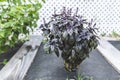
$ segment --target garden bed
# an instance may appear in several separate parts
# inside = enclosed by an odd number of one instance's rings
[[[54,54],[46,54],[44,50],[43,49],[43,44],[42,44],[39,49],[36,57],[33,63],[29,69],[29,70],[25,78],[23,79],[26,80],[66,80],[67,77],[74,78],[75,75],[76,77],[76,73],[69,74],[65,71],[63,63],[63,60],[60,58],[56,58],[58,57]],[[120,79],[120,74],[114,70],[114,69],[104,58],[100,53],[98,50],[95,50],[90,53],[90,57],[88,58],[80,64],[78,71],[81,75],[86,76],[93,77],[93,80],[116,80]]]
[[[119,50],[120,50],[120,40],[115,40],[113,41],[109,41],[113,46]]]
[[[12,58],[12,57],[19,49],[23,44],[24,43],[20,43],[20,42],[16,44],[15,45],[14,47],[9,49],[7,52],[0,55],[0,71],[4,66],[6,64],[2,63],[6,58],[7,62]]]

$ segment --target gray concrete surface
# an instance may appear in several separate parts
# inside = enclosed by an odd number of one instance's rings
[[[56,55],[52,54],[45,54],[44,50],[43,49],[43,45],[40,46],[42,47],[40,47],[35,59],[24,79],[25,80],[65,80],[69,75],[69,78],[71,74],[71,77],[77,75],[74,73],[70,74],[66,72],[64,68],[63,61],[61,58],[57,58]],[[119,80],[120,76],[120,74],[115,71],[111,66],[111,65],[107,63],[107,62],[100,53],[96,50],[95,50],[90,53],[90,57],[83,61],[82,64],[80,64],[78,71],[81,75],[86,76],[93,77],[93,80]]]

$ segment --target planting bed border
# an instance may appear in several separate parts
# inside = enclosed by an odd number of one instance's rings
[[[100,38],[99,43],[100,41],[100,44],[97,48],[103,56],[108,62],[108,63],[112,65],[115,70],[119,73],[120,73],[120,51],[116,48],[109,42],[106,40],[115,41],[120,40],[116,38],[102,37],[104,38]]]
[[[15,55],[11,58],[9,62],[4,66],[0,72],[0,80],[23,80],[23,79],[27,72],[30,66],[34,59],[40,45],[42,41],[42,38],[44,38],[40,35],[32,35],[29,41],[25,42]]]

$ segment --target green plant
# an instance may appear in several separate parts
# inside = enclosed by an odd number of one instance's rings
[[[79,74],[78,73],[77,80],[83,80],[83,77]]]
[[[81,76],[78,72],[77,77],[74,78],[76,79],[71,79],[67,78],[66,80],[94,80],[92,79],[94,78],[90,77]]]
[[[29,31],[32,31],[37,25],[36,23],[39,18],[38,10],[42,7],[41,2],[40,4],[39,0],[32,0],[32,1],[28,0],[29,1],[25,0],[1,0],[0,3],[1,3],[0,6],[0,54],[5,52],[8,48],[12,47],[19,41],[25,41],[26,39],[29,35]],[[4,2],[8,4],[4,4],[1,2]],[[20,35],[22,35],[25,37],[20,37]],[[33,1],[34,1],[34,3],[32,2]],[[41,0],[43,1],[45,0]]]
[[[111,31],[113,32],[109,35],[112,37],[116,37],[114,38],[120,37],[120,34],[116,33],[115,31]]]
[[[76,80],[93,80],[93,78],[91,77],[83,77],[78,73]]]
[[[78,8],[75,14],[73,14],[71,13],[71,9],[67,10],[65,9],[67,8],[63,8],[63,11],[59,14],[54,13],[54,14],[51,19],[47,24],[44,19],[44,25],[43,23],[40,27],[42,30],[47,41],[45,48],[49,53],[55,52],[55,53],[59,58],[60,54],[64,61],[65,69],[68,71],[74,71],[77,67],[85,58],[89,56],[89,52],[96,48],[98,44],[98,42],[95,29],[96,31],[95,25],[97,24],[92,24],[92,19],[91,22],[87,22],[85,18],[84,20],[83,17],[78,15],[77,14]]]
[[[101,37],[102,35],[103,37],[106,36],[106,33],[102,32],[104,33],[101,33]]]
[[[0,63],[1,64],[6,65],[8,61],[9,60],[5,59],[1,62]]]

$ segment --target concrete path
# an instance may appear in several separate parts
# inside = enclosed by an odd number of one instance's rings
[[[52,54],[45,54],[44,50],[43,49],[43,44],[39,49],[39,50],[34,61],[24,79],[25,80],[65,80],[70,74],[67,73],[63,67],[64,66],[63,64],[63,60],[61,58],[57,58],[56,55]],[[82,75],[86,76],[93,77],[94,80],[119,80],[120,78],[120,74],[113,69],[113,68],[104,58],[99,52],[98,50],[95,50],[90,53],[90,57],[88,58],[84,61],[82,63],[79,67],[78,72]],[[73,74],[70,75],[77,75],[73,73]]]

